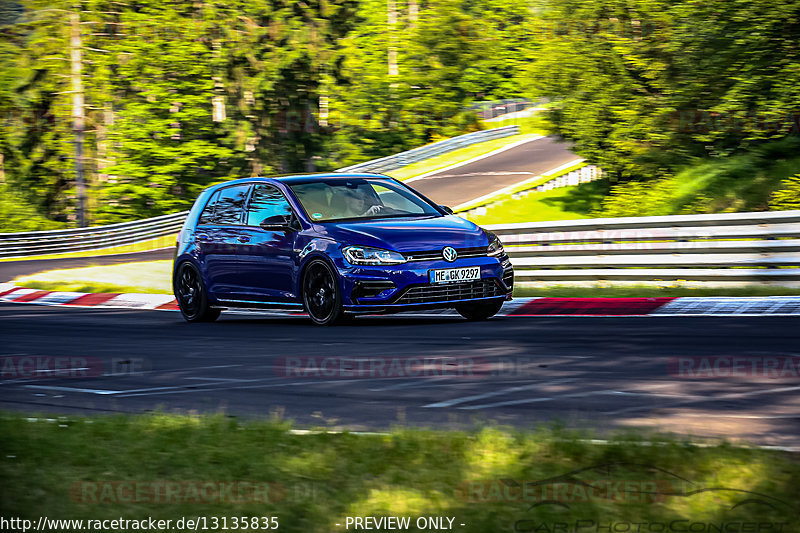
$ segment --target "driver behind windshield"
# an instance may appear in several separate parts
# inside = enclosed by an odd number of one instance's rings
[[[344,218],[370,216],[377,214],[382,210],[383,206],[369,185],[363,185],[356,188],[344,187],[335,187],[336,191],[342,200],[343,211],[339,215],[340,218]]]
[[[336,179],[314,180],[310,178],[291,183],[291,188],[311,220],[321,222],[348,219],[363,219],[399,216],[439,216],[440,212],[427,202],[408,189],[388,178],[376,177],[362,178],[357,177],[350,179]]]

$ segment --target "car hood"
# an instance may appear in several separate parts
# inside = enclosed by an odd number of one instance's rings
[[[317,231],[346,245],[372,246],[401,252],[438,250],[446,246],[457,248],[488,246],[488,239],[483,230],[473,223],[453,215],[448,216],[366,220],[353,222],[330,223],[323,225],[317,225]]]

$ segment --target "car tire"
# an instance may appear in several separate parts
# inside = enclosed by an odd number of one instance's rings
[[[332,267],[325,260],[315,259],[310,262],[304,270],[302,281],[302,291],[304,308],[312,321],[317,325],[328,326],[341,321],[345,316],[343,310],[340,285]]]
[[[189,322],[213,322],[219,317],[221,310],[210,308],[207,292],[199,272],[191,262],[184,262],[179,267],[175,277],[173,290],[180,310],[185,320]]]
[[[456,306],[456,311],[468,320],[473,321],[485,320],[497,314],[500,310],[504,302],[502,299],[485,303],[475,303],[463,304]]]

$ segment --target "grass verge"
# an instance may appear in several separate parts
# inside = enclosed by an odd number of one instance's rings
[[[494,205],[487,207],[487,214],[465,217],[466,213],[459,214],[480,225],[545,221],[591,218],[590,213],[600,207],[610,185],[603,179],[575,186],[559,188],[541,192],[532,192],[515,199],[509,195]]]
[[[136,262],[111,265],[94,266],[46,271],[15,278],[12,282],[19,286],[35,289],[57,291],[127,293],[172,294],[171,283],[172,260],[159,260],[158,261]]]
[[[794,456],[780,452],[721,445],[700,448],[678,439],[621,435],[603,446],[559,430],[515,431],[492,427],[472,432],[429,431],[397,428],[385,435],[319,434],[296,435],[287,431],[291,424],[277,420],[241,422],[225,416],[184,416],[157,414],[134,416],[36,418],[13,414],[0,415],[0,477],[0,514],[34,520],[41,516],[76,519],[172,519],[201,516],[232,517],[277,517],[280,531],[319,532],[344,531],[347,516],[408,516],[413,526],[419,516],[454,517],[453,529],[465,532],[510,531],[571,531],[577,521],[611,524],[670,524],[678,520],[723,526],[701,531],[735,531],[724,524],[754,523],[787,524],[797,519],[797,489],[800,484],[800,465]],[[238,482],[239,490],[226,493],[212,487]],[[245,482],[266,490],[240,490]]]

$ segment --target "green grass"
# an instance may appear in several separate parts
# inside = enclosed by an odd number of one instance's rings
[[[530,132],[479,143],[434,157],[386,173],[399,180],[404,180],[451,166],[494,151],[514,143],[535,137],[540,134]]]
[[[282,531],[307,533],[345,531],[344,522],[347,516],[443,516],[455,517],[455,530],[464,532],[511,531],[522,519],[551,524],[582,519],[618,523],[665,522],[685,520],[719,523],[742,522],[787,522],[796,517],[800,465],[793,455],[724,444],[701,448],[681,439],[630,434],[615,437],[606,445],[588,442],[579,435],[557,430],[516,431],[494,427],[468,432],[395,429],[385,436],[321,433],[298,435],[289,432],[290,424],[279,420],[242,422],[226,416],[182,416],[157,413],[134,416],[40,418],[14,414],[0,414],[0,515],[35,520],[39,517],[83,519],[211,517],[276,516]],[[271,483],[262,503],[204,502],[201,494],[176,503],[152,503],[130,491],[131,501],[119,501],[119,493],[101,491],[115,482],[138,482],[140,487],[159,482],[176,483],[190,481]],[[567,507],[549,504],[530,509],[539,499],[531,491],[523,498],[515,483],[535,488],[531,483],[581,469],[589,469],[559,482],[563,489],[546,498],[566,503]],[[710,487],[733,489],[698,493],[691,496],[654,496],[636,491],[655,486],[659,492],[685,492]],[[771,505],[747,504],[734,508],[736,504],[754,496],[734,490],[762,493]],[[612,491],[593,496],[579,480],[602,487],[611,482]],[[91,486],[106,503],[91,503]],[[182,489],[171,496],[173,502],[192,494]]]
[[[172,294],[171,283],[172,260],[160,260],[158,261],[137,262],[46,271],[30,275],[17,277],[11,282],[19,286],[35,289],[57,291],[126,293],[125,292],[160,294]]]
[[[591,217],[589,213],[598,208],[608,190],[608,182],[604,180],[598,180],[593,182],[541,192],[533,192],[514,200],[510,195],[492,207],[488,207],[485,215],[467,217],[472,221],[480,225],[525,222],[579,219]],[[465,216],[466,212],[460,215]]]

